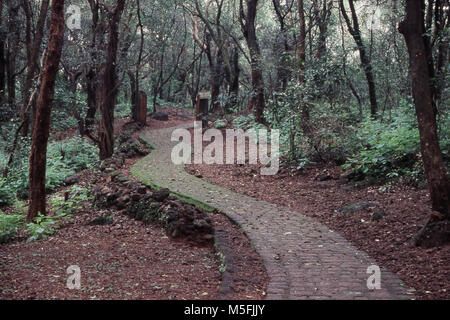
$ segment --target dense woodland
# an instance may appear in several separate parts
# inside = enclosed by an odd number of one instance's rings
[[[389,187],[394,184],[406,184],[418,187],[428,186],[436,215],[429,222],[439,227],[430,229],[448,238],[450,189],[448,173],[450,143],[449,0],[187,0],[119,0],[115,1],[85,0],[0,0],[0,206],[12,205],[21,199],[29,200],[28,223],[47,213],[46,194],[62,185],[67,177],[113,155],[115,151],[114,120],[127,117],[138,121],[138,108],[144,93],[148,96],[149,113],[157,112],[162,106],[174,106],[188,110],[194,109],[199,92],[209,91],[211,98],[207,118],[212,126],[220,127],[230,123],[239,128],[268,127],[281,130],[282,164],[301,170],[312,164],[332,162],[344,167],[352,181]]]

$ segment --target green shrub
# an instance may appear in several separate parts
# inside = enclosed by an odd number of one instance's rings
[[[92,167],[97,161],[97,148],[81,137],[74,137],[61,142],[51,142],[48,147],[47,154],[46,183],[47,190],[54,190],[63,185],[65,179],[79,171]],[[27,156],[16,160],[15,166],[11,170],[9,176],[4,184],[12,194],[20,198],[24,199],[28,197],[29,180],[28,171],[29,166]]]
[[[14,237],[17,233],[19,229],[25,226],[25,216],[20,214],[8,215],[0,211],[0,243],[5,243]]]
[[[8,185],[6,179],[2,178],[0,178],[0,207],[12,204],[15,198],[14,194],[14,190],[12,189],[10,185]]]
[[[359,148],[347,161],[343,168],[352,170],[359,178],[371,178],[377,181],[382,182],[389,180],[396,179],[403,176],[413,176],[417,179],[423,175],[420,154],[420,138],[416,121],[411,113],[397,114],[393,122],[388,124],[375,120],[368,119],[362,123],[358,132],[353,141]]]

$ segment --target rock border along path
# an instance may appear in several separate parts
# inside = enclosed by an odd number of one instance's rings
[[[340,235],[313,219],[292,210],[230,191],[202,180],[187,173],[182,166],[175,166],[171,160],[172,147],[179,142],[171,142],[171,133],[177,128],[192,128],[192,124],[165,129],[142,132],[140,138],[152,145],[155,149],[151,154],[140,161],[132,168],[132,174],[147,184],[169,189],[173,192],[190,198],[217,209],[239,224],[249,238],[253,246],[261,256],[270,278],[266,298],[276,300],[295,299],[412,299],[413,289],[407,287],[393,274],[382,269],[380,290],[368,290],[367,285],[368,277],[367,268],[376,263],[365,253],[357,249]]]

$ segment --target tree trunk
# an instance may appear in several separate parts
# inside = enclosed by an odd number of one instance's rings
[[[41,4],[40,12],[37,24],[35,30],[34,39],[32,44],[29,44],[30,48],[30,53],[29,58],[27,62],[27,73],[25,81],[24,92],[23,107],[21,116],[23,121],[25,121],[22,131],[22,136],[28,136],[30,117],[30,99],[33,80],[35,77],[38,64],[40,49],[44,33],[44,27],[46,19],[48,9],[49,5],[49,0],[43,0]],[[24,5],[27,6],[26,2]]]
[[[62,51],[64,31],[64,0],[53,0],[48,51],[44,67],[44,74],[37,104],[37,109],[35,123],[33,129],[33,137],[30,156],[29,182],[30,186],[30,202],[27,221],[31,221],[40,214],[46,215],[46,192],[45,188],[46,168],[46,156],[50,125],[51,108],[53,103],[55,83]]]
[[[0,105],[2,105],[4,101],[5,96],[6,80],[6,70],[5,49],[5,33],[0,30]],[[3,12],[3,4],[4,4],[3,0],[0,0],[0,28],[4,27],[3,26],[3,18],[2,20]]]
[[[0,40],[0,104],[3,104],[5,96],[6,72],[5,63],[6,65],[5,54],[5,50],[4,39],[2,38]],[[0,35],[1,38],[2,36],[3,35]]]
[[[433,105],[432,87],[429,66],[427,57],[427,53],[430,48],[427,49],[428,42],[424,38],[425,31],[424,24],[424,10],[425,6],[423,0],[408,0],[406,3],[406,16],[399,26],[399,30],[404,36],[408,49],[410,60],[410,69],[412,80],[412,89],[418,121],[420,133],[422,156],[431,196],[433,210],[438,212],[442,215],[437,220],[445,221],[445,225],[440,225],[444,228],[442,236],[437,235],[436,229],[432,227],[436,219],[432,219],[417,239],[417,244],[422,244],[427,243],[431,245],[437,244],[444,239],[448,241],[450,213],[449,207],[450,203],[450,184],[439,143],[436,120],[436,111]],[[436,242],[430,244],[429,241]]]
[[[255,23],[256,23],[258,0],[247,0],[246,3],[247,11],[244,10],[243,0],[240,0],[240,21],[244,36],[246,40],[250,52],[251,64],[252,85],[253,91],[249,103],[248,109],[253,111],[256,122],[267,125],[267,123],[264,117],[265,102],[264,89],[264,82],[262,70],[262,60],[260,48],[258,42]]]
[[[132,93],[132,117],[133,121],[142,122],[141,116],[137,109],[141,107],[141,99],[139,75],[143,51],[144,39],[144,34],[142,22],[141,17],[140,0],[136,0],[137,5],[137,9],[138,25],[140,29],[140,43],[138,59],[135,72],[134,83],[134,87]],[[147,98],[145,98],[145,104],[147,104]],[[130,77],[130,81],[132,81],[131,79]]]
[[[137,121],[138,115],[138,101],[137,92],[138,94],[137,88],[135,74],[132,74],[134,73],[130,71],[129,70],[128,75],[130,82],[130,89],[131,95],[130,94],[131,109],[131,113],[133,121]]]
[[[328,33],[328,26],[331,15],[332,1],[327,4],[327,0],[323,0],[322,8],[321,12],[317,6],[317,2],[314,2],[317,22],[319,29],[319,36],[318,45],[316,53],[315,58],[320,61],[321,59],[326,58],[327,49],[326,44]]]
[[[19,47],[20,33],[19,29],[20,23],[18,19],[19,15],[20,1],[16,0],[10,0],[7,2],[8,6],[8,32],[7,41],[6,64],[7,77],[8,97],[8,103],[10,110],[16,110],[15,100],[16,96],[16,56],[20,49]]]
[[[229,90],[229,93],[231,97],[230,100],[230,105],[228,106],[232,107],[236,106],[238,102],[239,92],[239,79],[240,75],[239,58],[239,50],[236,45],[235,47],[234,45],[233,52],[233,58],[231,78]]]
[[[114,110],[117,93],[117,82],[116,65],[119,35],[118,27],[122,13],[124,8],[125,0],[118,0],[116,5],[113,11],[109,13],[108,20],[109,37],[107,46],[106,59],[102,80],[99,103],[99,109],[101,116],[98,135],[100,152],[100,159],[103,160],[111,157],[114,152]]]
[[[297,59],[299,70],[299,85],[303,86],[305,82],[306,58],[306,24],[304,10],[304,0],[298,0],[299,22],[299,35],[297,47]],[[310,136],[311,132],[310,119],[310,112],[308,104],[302,101],[300,107],[302,115],[302,119],[301,124],[303,133],[307,136]],[[304,100],[304,96],[302,93],[302,100]]]
[[[359,50],[361,63],[367,80],[369,90],[369,94],[371,107],[371,114],[373,118],[375,118],[378,110],[375,81],[374,79],[371,62],[369,56],[367,55],[366,48],[362,40],[359,24],[356,12],[354,5],[353,0],[349,0],[349,3],[352,16],[352,20],[351,22],[343,3],[343,0],[339,0],[339,4],[341,12],[346,22],[348,29],[350,33],[353,37],[357,45]]]
[[[89,3],[92,15],[91,39],[90,42],[90,56],[89,67],[85,78],[87,98],[87,110],[84,122],[84,131],[81,135],[86,135],[98,144],[98,139],[92,136],[92,132],[95,121],[95,116],[97,111],[98,81],[98,74],[96,65],[98,58],[98,52],[103,48],[103,36],[104,30],[103,15],[100,21],[99,8],[99,3],[94,0],[89,0]],[[99,43],[97,45],[97,39]]]

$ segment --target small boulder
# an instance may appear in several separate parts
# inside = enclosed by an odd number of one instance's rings
[[[383,211],[378,211],[374,213],[373,213],[371,217],[371,220],[374,221],[378,221],[386,217],[388,215]]]
[[[74,176],[71,176],[65,179],[64,183],[67,187],[68,186],[74,185],[79,183],[81,179],[81,177],[77,175],[72,175]]]
[[[152,119],[160,121],[168,121],[169,119],[169,117],[167,113],[161,112],[155,112],[157,113],[153,113],[151,116]]]
[[[347,206],[338,210],[338,212],[342,213],[351,214],[366,210],[366,209],[373,208],[377,207],[379,205],[378,202],[358,202],[360,203],[355,203]]]
[[[152,196],[155,201],[162,202],[166,200],[170,195],[170,190],[166,189],[160,189],[162,190],[154,191]]]
[[[108,216],[109,217],[100,217],[93,220],[86,225],[93,226],[101,226],[113,224],[113,218]]]
[[[137,189],[137,193],[140,194],[145,195],[147,192],[147,188],[144,186],[139,186]]]
[[[142,199],[142,195],[140,194],[133,194],[131,195],[131,199],[133,202],[137,202],[141,200]]]

